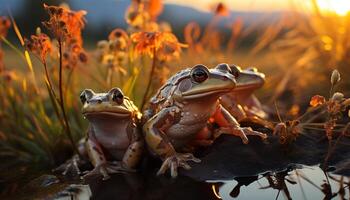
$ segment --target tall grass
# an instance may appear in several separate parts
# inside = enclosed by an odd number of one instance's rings
[[[44,6],[50,16],[45,25],[48,29],[47,35],[40,31],[24,40],[13,18],[12,24],[22,46],[17,47],[3,35],[1,35],[1,45],[7,45],[17,54],[5,52],[5,60],[22,58],[22,64],[29,66],[24,70],[6,68],[0,72],[0,162],[0,170],[22,165],[24,172],[30,168],[49,169],[62,162],[72,154],[77,141],[84,136],[87,123],[80,114],[79,94],[82,89],[87,87],[102,91],[109,87],[119,86],[140,107],[147,106],[147,100],[167,78],[170,74],[184,67],[199,63],[214,66],[221,62],[256,65],[260,71],[266,72],[268,78],[266,86],[260,93],[266,103],[279,99],[279,108],[285,113],[291,113],[289,107],[299,111],[299,106],[306,108],[313,94],[328,90],[328,76],[336,66],[345,78],[349,74],[350,36],[350,16],[323,15],[314,1],[311,13],[295,12],[286,13],[277,24],[266,27],[265,32],[261,33],[261,28],[247,26],[242,19],[230,19],[226,30],[219,29],[220,21],[229,15],[224,4],[218,4],[213,11],[213,18],[203,31],[195,21],[188,24],[184,31],[185,44],[180,43],[165,23],[158,23],[157,18],[163,9],[161,1],[132,1],[126,12],[125,19],[128,24],[127,30],[114,29],[105,40],[98,42],[94,51],[84,51],[82,33],[84,26],[84,11],[72,11],[66,6]],[[240,41],[253,32],[260,33],[255,45],[244,51],[239,51]],[[349,94],[348,81],[343,81],[337,89],[342,88],[345,95]],[[284,98],[289,90],[296,96],[295,101]],[[230,32],[228,39],[223,37],[225,31]],[[293,112],[293,117],[298,116],[298,112]],[[31,61],[35,56],[39,62]],[[0,67],[3,62],[0,55]],[[69,17],[61,13],[69,13]]]

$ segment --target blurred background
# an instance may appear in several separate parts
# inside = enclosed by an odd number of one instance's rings
[[[112,87],[120,87],[140,107],[144,96],[151,97],[169,76],[182,69],[200,63],[213,67],[220,63],[236,64],[244,68],[253,66],[266,75],[266,84],[255,92],[263,105],[274,112],[274,101],[287,119],[295,119],[308,108],[311,97],[318,94],[328,98],[331,92],[330,74],[335,69],[339,70],[342,79],[332,92],[342,92],[347,98],[350,94],[350,16],[350,0],[202,0],[198,1],[186,0],[59,0],[0,0],[0,16],[6,16],[0,27],[0,185],[16,179],[20,179],[31,170],[48,170],[61,163],[71,156],[73,152],[72,144],[83,137],[87,124],[80,113],[79,93],[85,88],[90,88],[97,92],[107,91]],[[65,7],[72,16],[79,15],[79,10],[86,10],[85,20],[78,18],[86,24],[78,28],[72,49],[68,41],[64,49],[64,61],[69,63],[63,70],[63,84],[59,84],[58,43],[52,30],[48,30],[42,23],[51,19],[43,4]],[[154,55],[136,46],[146,44],[147,37],[135,39],[134,34],[156,33],[169,34],[163,40],[156,59]],[[22,41],[22,37],[28,40],[41,34],[46,33],[45,38],[49,41],[50,53],[44,55],[46,64]],[[72,137],[68,141],[67,130],[61,108],[66,107]],[[105,48],[107,44],[114,44],[116,38],[125,40],[122,48]],[[51,96],[63,87],[64,97],[59,101]],[[144,89],[149,79],[152,86],[148,94]],[[64,106],[57,108],[59,102],[64,102]],[[53,82],[49,86],[46,82],[48,78]],[[10,166],[14,173],[6,173]],[[153,67],[157,68],[151,76],[150,72]]]

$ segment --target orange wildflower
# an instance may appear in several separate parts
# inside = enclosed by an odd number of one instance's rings
[[[42,33],[39,33],[35,35],[32,35],[30,40],[25,39],[25,46],[28,50],[32,52],[36,55],[43,61],[44,61],[48,53],[50,53],[52,50],[52,45],[50,39],[46,34]]]
[[[220,3],[217,4],[214,10],[215,15],[220,16],[229,16],[230,13],[228,7],[227,9],[226,5],[220,2]]]
[[[44,3],[44,7],[47,11],[50,17],[49,20],[43,23],[53,34],[58,40],[65,43],[65,47],[63,55],[64,59],[63,62],[63,66],[67,68],[72,68],[76,66],[80,62],[87,63],[87,56],[82,46],[83,42],[81,34],[82,30],[85,25],[85,19],[86,11],[82,10],[78,11],[72,11],[67,7],[59,6],[49,6]]]
[[[4,16],[0,16],[0,37],[6,37],[8,30],[11,26],[11,21],[7,18],[9,17]]]
[[[290,143],[295,140],[299,136],[301,132],[300,121],[296,120],[292,120],[290,121],[282,122],[277,124],[273,133],[273,135],[278,135],[280,144],[285,144]]]
[[[163,5],[161,0],[148,0],[147,6],[148,10],[148,12],[152,20],[156,20],[158,16],[162,13],[163,9]]]
[[[316,95],[312,97],[310,101],[310,105],[313,107],[316,107],[325,103],[326,101],[324,97],[320,95]]]
[[[150,20],[150,16],[148,12],[145,11],[144,4],[142,1],[136,0],[137,1],[132,1],[132,3],[128,8],[125,15],[125,19],[128,24],[133,27],[138,28],[143,28],[148,21]]]
[[[84,28],[85,24],[85,20],[84,16],[86,15],[86,11],[82,10],[78,11],[71,11],[70,9],[60,6],[61,7],[55,6],[49,6],[45,4],[44,3],[44,7],[47,11],[50,17],[49,20],[43,23],[54,35],[58,40],[69,40],[73,39],[78,41],[75,41],[80,44],[82,43],[81,36],[81,30]]]
[[[182,47],[186,47],[188,46],[178,42],[176,36],[169,32],[139,32],[131,35],[131,40],[136,43],[135,49],[137,53],[143,54],[147,54],[151,57],[152,57],[159,53],[160,58],[163,57],[168,58],[172,56],[178,56],[179,52],[180,52]]]
[[[5,38],[7,34],[9,27],[10,29],[11,24],[10,20],[6,17],[4,16],[0,16],[0,40],[2,36],[3,37]],[[0,49],[0,73],[4,71],[5,69],[4,63],[3,60],[4,54],[1,48]],[[1,39],[0,42],[1,44]]]
[[[111,42],[110,45],[111,50],[115,49],[118,50],[125,50],[127,48],[129,41],[129,37],[127,33],[124,30],[120,29],[117,28],[110,33],[108,37],[109,41]]]
[[[125,75],[127,73],[125,69],[122,67],[125,63],[127,60],[127,51],[130,41],[128,34],[123,30],[117,28],[110,33],[108,37],[108,41],[104,40],[103,41],[99,41],[98,46],[98,60],[109,68],[120,72]]]

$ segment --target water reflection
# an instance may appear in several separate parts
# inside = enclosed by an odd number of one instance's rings
[[[208,181],[214,185],[217,191],[216,191],[219,197],[223,199],[300,199],[350,199],[349,192],[350,178],[329,173],[325,173],[318,167],[305,167],[303,168],[294,170],[290,169],[278,172],[271,172],[257,176],[236,178],[231,181]]]
[[[217,199],[210,188],[212,185],[205,182],[199,182],[187,177],[181,177],[174,179],[167,177],[156,177],[155,173],[143,174],[117,174],[112,176],[111,179],[105,181],[99,180],[94,180],[88,181],[92,192],[92,199],[100,200],[105,199],[116,199],[121,200],[126,199],[130,200],[147,199],[167,199],[171,200],[186,199]]]
[[[229,200],[230,199],[326,199],[350,199],[350,177],[337,175],[331,173],[325,173],[318,167],[298,166],[298,169],[292,168],[276,172],[268,172],[260,175],[245,177],[237,177],[232,180],[227,180],[197,181],[192,178],[185,176],[180,176],[175,179],[163,176],[157,177],[154,170],[141,174],[118,174],[112,175],[110,179],[104,181],[99,178],[92,179],[85,182],[70,184],[62,180],[58,182],[50,176],[39,177],[31,187],[24,191],[21,197],[25,196],[28,199],[74,199],[81,200],[90,199],[103,200],[101,199],[136,200],[140,199],[145,200],[151,199],[154,200],[163,199],[174,200],[219,199]],[[50,184],[46,184],[48,179],[44,177],[50,178]]]

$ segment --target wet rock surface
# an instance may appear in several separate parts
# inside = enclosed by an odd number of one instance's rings
[[[270,136],[268,140],[264,142],[256,137],[250,137],[250,143],[246,145],[242,144],[241,140],[237,137],[233,137],[228,135],[224,135],[218,138],[212,146],[204,150],[197,155],[203,161],[200,163],[191,163],[192,169],[188,171],[181,169],[181,174],[188,176],[197,180],[229,180],[236,177],[247,176],[252,176],[269,171],[279,171],[299,164],[306,165],[314,165],[323,164],[328,152],[328,142],[323,133],[312,133],[299,136],[297,140],[288,146],[279,144],[277,136]],[[335,173],[349,175],[350,171],[350,139],[347,137],[342,137],[339,141],[329,157],[328,166],[335,166]],[[336,142],[332,140],[332,145]]]

